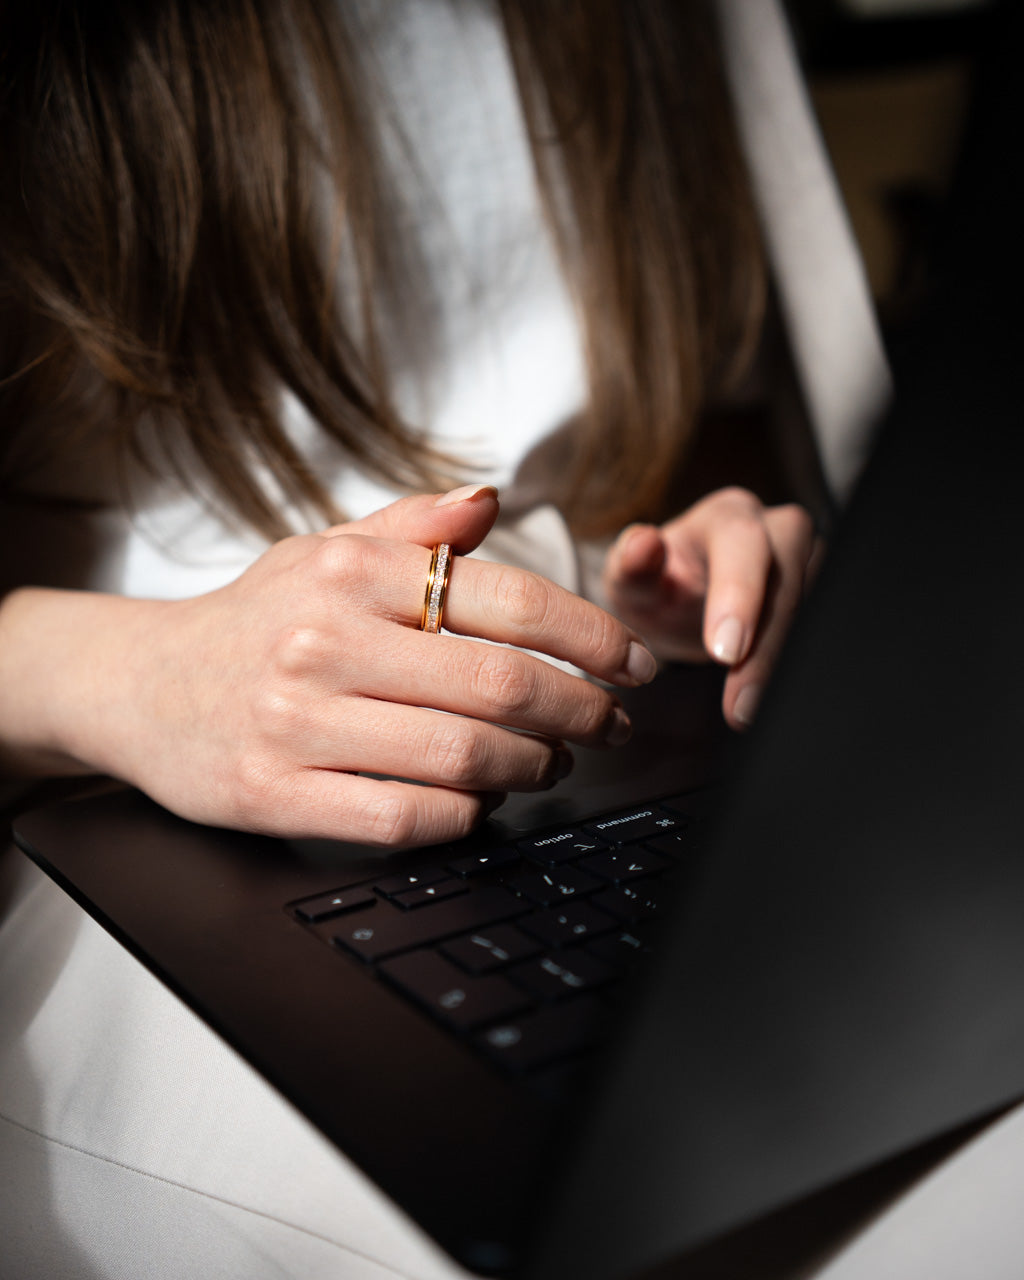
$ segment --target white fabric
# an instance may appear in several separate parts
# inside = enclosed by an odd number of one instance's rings
[[[395,164],[406,174],[412,161],[416,172],[399,185],[402,228],[422,245],[430,284],[431,363],[426,386],[411,361],[398,365],[398,405],[411,421],[428,423],[433,440],[475,467],[474,475],[498,485],[508,506],[519,509],[514,487],[517,468],[533,446],[579,410],[585,396],[585,378],[576,321],[544,221],[527,138],[519,123],[519,98],[502,36],[490,5],[433,0],[397,5],[391,0],[364,1],[370,44],[395,104],[401,144],[391,141]],[[342,507],[357,517],[378,508],[392,496],[348,468],[335,485]]]
[[[775,0],[717,0],[725,56],[741,137],[751,174],[779,299],[825,476],[836,499],[845,500],[866,460],[872,426],[891,391],[890,378],[865,274],[796,62],[791,36]]]
[[[814,1280],[1017,1280],[1024,1274],[1024,1214],[1020,1213],[1021,1172],[1024,1167],[1024,1106],[1018,1106],[999,1122],[991,1126],[891,1205],[871,1226],[837,1252],[831,1262],[814,1272]]]
[[[462,1274],[274,1091],[36,869],[20,858],[10,866],[17,902],[3,928],[0,1038],[0,1280],[195,1280],[196,1276],[251,1280],[266,1277],[452,1280]]]

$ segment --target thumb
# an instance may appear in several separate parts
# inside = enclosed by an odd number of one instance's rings
[[[360,520],[326,531],[327,536],[342,532],[409,542],[430,548],[440,542],[450,543],[454,551],[465,554],[478,546],[494,524],[499,510],[497,490],[491,485],[465,485],[442,495],[419,495],[399,500]]]
[[[660,530],[650,525],[635,525],[627,527],[609,550],[605,566],[604,585],[611,598],[638,604],[645,602],[660,585],[667,557],[667,549]]]

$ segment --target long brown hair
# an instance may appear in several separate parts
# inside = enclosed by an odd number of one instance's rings
[[[365,77],[357,35],[340,0],[41,0],[26,5],[0,2],[0,424],[7,439],[88,413],[77,375],[85,364],[112,395],[108,425],[122,457],[208,483],[233,515],[271,537],[285,533],[278,502],[255,477],[257,468],[274,479],[280,496],[324,521],[338,518],[330,497],[280,427],[280,392],[291,392],[355,464],[399,487],[430,488],[454,479],[458,464],[434,451],[423,428],[403,421],[393,405],[381,303],[415,287],[414,249],[392,233],[388,184],[374,121],[381,91]],[[591,393],[573,438],[563,507],[580,532],[596,532],[654,511],[683,453],[702,404],[725,388],[756,342],[765,287],[759,241],[719,66],[712,16],[704,0],[498,0],[545,204],[581,322]]]

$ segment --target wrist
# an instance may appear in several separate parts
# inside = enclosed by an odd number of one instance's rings
[[[134,656],[140,652],[140,624],[160,604],[98,593],[22,587],[0,602],[0,763],[5,774],[16,777],[73,777],[105,772],[124,777],[118,753],[116,723],[133,696]]]

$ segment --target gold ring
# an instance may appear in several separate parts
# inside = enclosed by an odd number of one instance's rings
[[[435,634],[441,629],[444,606],[449,581],[451,565],[453,559],[450,544],[440,543],[433,547],[419,629],[425,632]]]

